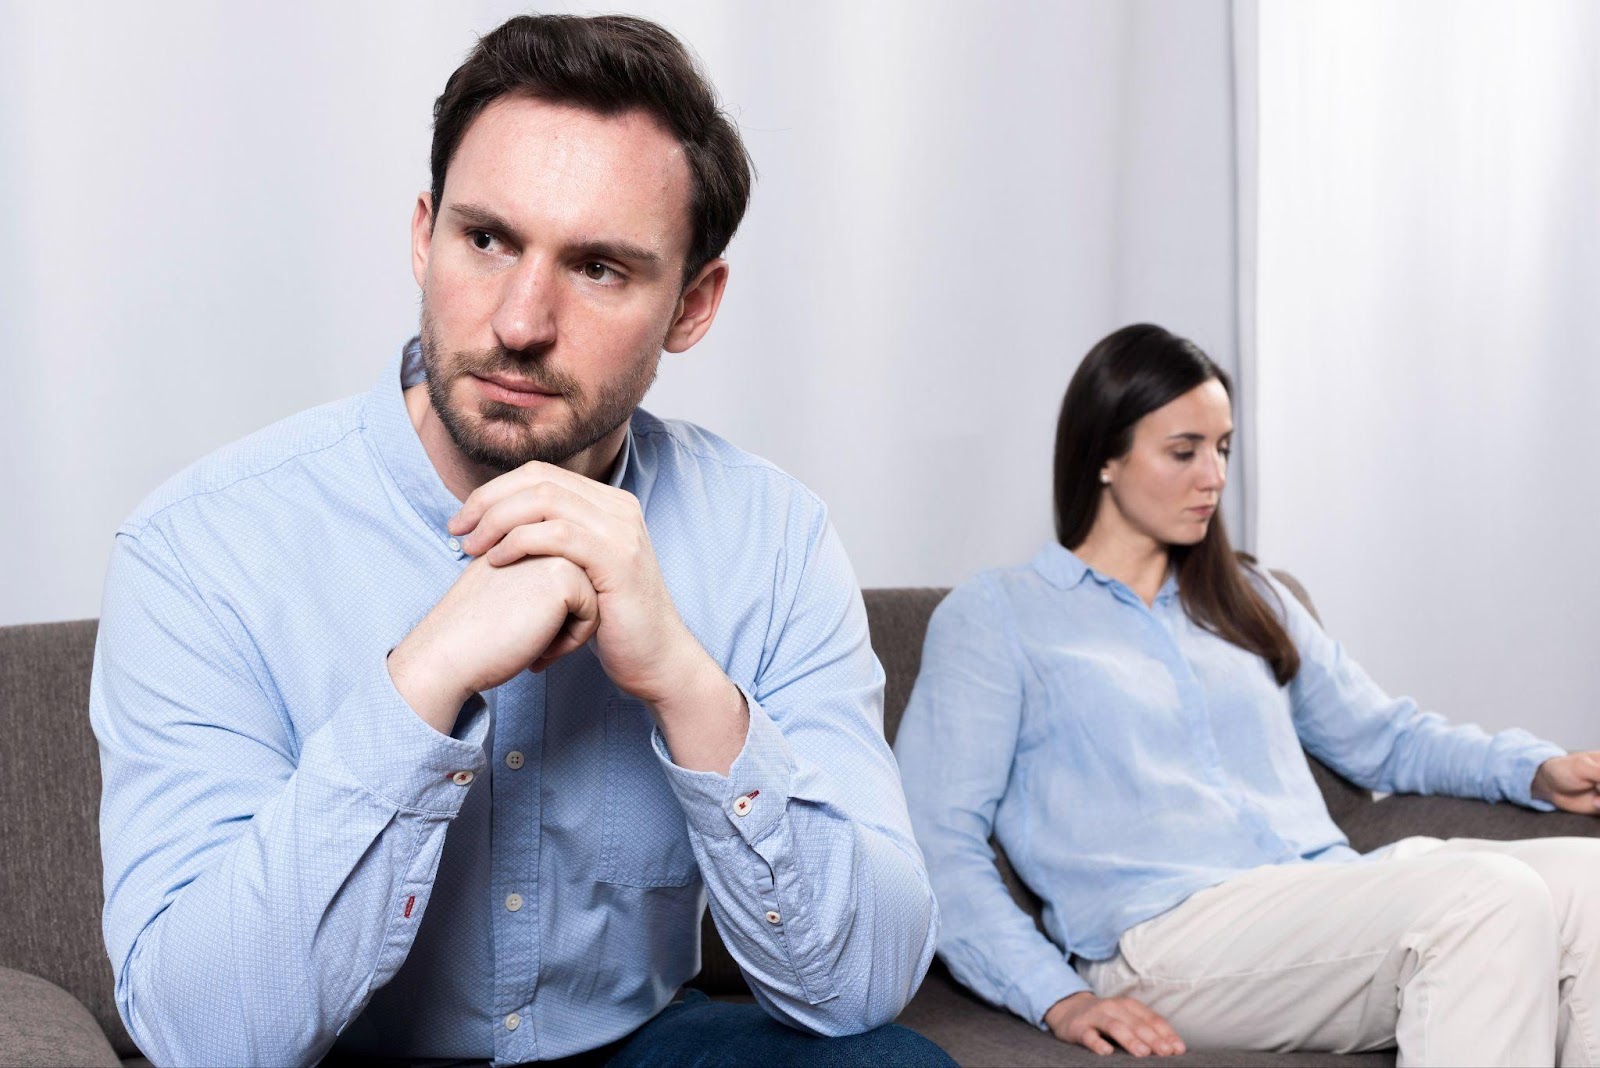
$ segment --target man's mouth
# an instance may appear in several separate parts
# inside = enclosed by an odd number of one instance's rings
[[[480,393],[485,399],[518,407],[534,407],[561,396],[561,393],[520,378],[500,374],[486,375],[470,374]]]

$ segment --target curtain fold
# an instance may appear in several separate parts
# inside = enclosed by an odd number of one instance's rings
[[[1600,722],[1591,711],[1600,685],[1600,580],[1591,564],[1600,480],[1591,437],[1600,378],[1600,68],[1600,6],[1578,0],[1381,4],[1307,1],[1259,5],[1259,158],[1255,372],[1260,550],[1306,580],[1329,624],[1376,678],[1453,718],[1492,727],[1524,725],[1570,747],[1600,745]]]

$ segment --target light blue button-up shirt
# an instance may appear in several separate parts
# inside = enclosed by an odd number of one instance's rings
[[[1382,791],[1451,794],[1549,808],[1528,795],[1538,763],[1564,751],[1517,729],[1490,736],[1474,726],[1454,726],[1380,690],[1282,585],[1262,579],[1301,655],[1300,673],[1286,688],[1277,685],[1266,661],[1198,627],[1186,616],[1170,577],[1149,607],[1125,585],[1089,569],[1070,551],[1052,543],[1026,565],[986,572],[954,590],[932,616],[917,680],[895,742],[916,830],[944,917],[939,951],[957,977],[980,995],[1037,1023],[1059,999],[1087,989],[1068,958],[1109,959],[1124,931],[1181,903],[1197,891],[1264,864],[1352,861],[1358,857],[1331,818],[1304,756],[1306,750],[1360,786]],[[1011,899],[994,867],[991,833],[1044,905],[1045,937]]]
[[[90,701],[103,770],[104,926],[121,1014],[139,1048],[158,1064],[296,1064],[329,1052],[521,1062],[569,1055],[619,1038],[652,1017],[699,968],[700,920],[706,903],[762,1005],[777,1018],[822,1034],[854,1033],[894,1019],[921,979],[933,953],[937,914],[881,723],[882,672],[871,650],[860,591],[821,502],[787,474],[696,427],[636,413],[614,483],[638,496],[668,588],[685,623],[747,696],[751,725],[728,776],[675,767],[644,705],[614,687],[587,648],[473,700],[448,738],[425,725],[393,690],[384,658],[449,588],[468,562],[444,526],[460,505],[438,478],[410,422],[401,392],[422,374],[414,342],[370,394],[310,411],[268,428],[198,463],[151,496],[119,530],[108,577]]]

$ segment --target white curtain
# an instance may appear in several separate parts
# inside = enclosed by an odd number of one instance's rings
[[[1101,335],[1136,318],[1161,321],[1232,365],[1235,330],[1229,8],[1225,2],[838,0],[810,4],[639,0],[627,9],[667,23],[697,50],[744,130],[761,172],[720,321],[696,351],[667,360],[647,407],[700,422],[792,471],[828,501],[864,585],[949,584],[982,567],[1024,560],[1050,536],[1050,455],[1058,401],[1078,358]],[[137,3],[0,3],[0,500],[0,624],[94,615],[113,528],[149,490],[188,462],[283,415],[366,388],[416,322],[406,231],[415,192],[426,185],[431,101],[475,37],[526,6],[514,0],[237,4],[184,0]]]
[[[1600,360],[1600,5],[1584,1],[1378,3],[1318,0],[1245,9],[1241,47],[1255,49],[1259,80],[1252,106],[1259,120],[1255,245],[1243,257],[1255,263],[1253,333],[1259,548],[1265,557],[1305,578],[1333,631],[1380,682],[1454,718],[1490,727],[1524,725],[1570,747],[1600,746],[1600,582],[1594,562],[1600,490],[1595,436]]]

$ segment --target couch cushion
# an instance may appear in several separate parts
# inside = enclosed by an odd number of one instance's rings
[[[84,1065],[116,1068],[120,1061],[89,1011],[72,995],[44,979],[0,966],[0,1063],[10,1066]]]
[[[113,975],[102,940],[100,923],[103,893],[98,838],[99,771],[97,746],[88,722],[88,696],[96,621],[0,627],[0,712],[9,734],[0,789],[0,898],[10,905],[6,923],[0,925],[0,965],[42,977],[64,988],[87,1007],[121,1056],[137,1053],[122,1025],[113,1001]]]

